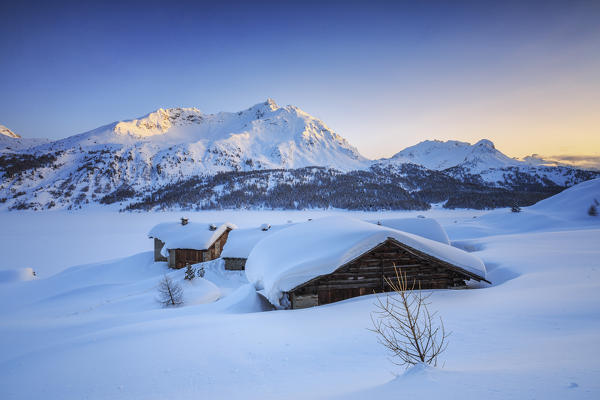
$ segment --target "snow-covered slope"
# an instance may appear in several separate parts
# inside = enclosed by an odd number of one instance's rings
[[[580,183],[572,187],[567,189],[560,193],[537,203],[528,209],[538,212],[550,213],[560,216],[570,216],[577,219],[586,219],[590,218],[587,212],[592,205],[596,207],[600,214],[600,178],[595,179]],[[600,221],[600,217],[592,217],[596,218]]]
[[[14,132],[5,126],[0,124],[0,155],[3,153],[10,153],[25,150],[38,145],[39,145],[51,142],[49,139],[37,138],[23,138],[18,134]]]

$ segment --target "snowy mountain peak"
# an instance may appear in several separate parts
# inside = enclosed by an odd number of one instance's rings
[[[21,136],[15,133],[9,129],[5,126],[4,125],[0,125],[0,134],[11,138],[20,138]]]
[[[475,147],[486,149],[495,150],[495,146],[493,142],[487,139],[482,139],[473,145]]]
[[[161,108],[139,119],[118,122],[114,128],[114,132],[120,135],[129,135],[140,138],[143,138],[166,133],[169,129],[175,125],[180,125],[200,123],[203,118],[202,112],[196,108],[177,108],[165,109]]]
[[[268,98],[265,102],[264,105],[271,109],[273,111],[274,111],[280,107],[277,104],[272,98]]]
[[[427,168],[437,170],[442,170],[457,166],[465,166],[474,172],[479,172],[492,168],[499,168],[518,165],[523,163],[505,155],[496,149],[494,143],[487,139],[482,139],[472,145],[470,143],[453,140],[446,141],[434,140],[427,140],[405,149],[393,156],[388,162],[401,163],[411,163],[421,165]]]

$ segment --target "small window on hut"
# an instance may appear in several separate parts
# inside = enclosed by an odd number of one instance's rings
[[[202,256],[204,262],[209,261],[209,251],[203,251]]]
[[[217,240],[215,243],[215,255],[219,255],[220,253],[220,241]]]

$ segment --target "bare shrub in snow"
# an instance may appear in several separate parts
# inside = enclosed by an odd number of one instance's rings
[[[158,285],[159,296],[157,300],[165,307],[176,306],[183,304],[183,291],[182,287],[166,275],[165,275]]]
[[[417,288],[415,280],[409,287],[406,274],[401,272],[396,268],[396,280],[385,279],[394,291],[384,297],[378,297],[377,310],[371,316],[373,327],[372,331],[378,334],[378,341],[392,353],[392,360],[395,364],[409,366],[421,363],[437,366],[438,356],[446,349],[448,344],[447,339],[450,333],[446,333],[441,316],[438,325],[436,316],[438,312],[430,312],[428,299],[432,293],[425,294]]]

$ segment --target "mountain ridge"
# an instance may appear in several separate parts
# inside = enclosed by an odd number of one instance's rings
[[[6,137],[6,141],[20,146],[6,147],[0,154],[0,208],[16,209],[27,208],[39,209],[81,207],[87,204],[125,202],[123,206],[137,202],[152,203],[147,197],[171,185],[198,177],[202,179],[222,174],[223,185],[206,186],[212,195],[202,199],[206,205],[216,206],[209,198],[220,199],[245,187],[246,193],[258,190],[269,190],[289,183],[290,175],[268,172],[256,175],[241,173],[255,171],[303,170],[292,176],[296,186],[303,180],[317,182],[312,188],[320,192],[319,184],[342,182],[385,194],[380,206],[400,207],[442,200],[441,196],[426,196],[426,201],[414,197],[422,190],[435,191],[430,182],[440,182],[459,191],[497,193],[497,189],[541,193],[554,192],[596,175],[575,168],[539,165],[511,158],[498,151],[490,140],[483,139],[474,144],[457,141],[425,141],[405,149],[388,159],[369,160],[345,139],[320,120],[291,105],[280,107],[271,98],[241,111],[207,114],[194,107],[160,109],[134,119],[114,122],[89,131],[51,142],[21,145],[22,139]],[[392,191],[383,185],[391,185],[403,193],[404,202],[389,201]],[[268,181],[268,185],[262,188],[240,181],[239,176]],[[370,202],[345,203],[372,207],[378,203],[377,194],[369,194]],[[335,180],[312,166],[334,171]],[[484,203],[493,206],[504,203],[489,199]],[[410,182],[422,182],[422,188]],[[449,199],[451,191],[446,189],[445,194]],[[452,204],[461,204],[459,199]]]

